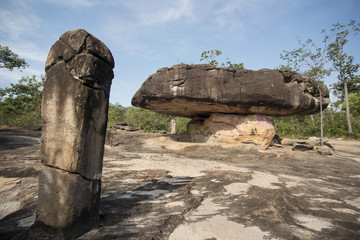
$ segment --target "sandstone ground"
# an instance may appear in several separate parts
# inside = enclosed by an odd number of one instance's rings
[[[106,147],[104,159],[100,216],[103,225],[83,235],[78,239],[284,239],[360,239],[360,141],[329,140],[336,149],[332,156],[323,156],[314,151],[303,152],[292,151],[290,145],[263,151],[245,148],[176,142],[165,135],[120,131],[114,134],[111,147]],[[28,228],[34,223],[37,197],[38,175],[41,169],[40,158],[40,132],[18,129],[1,128],[0,136],[0,239],[25,239]]]

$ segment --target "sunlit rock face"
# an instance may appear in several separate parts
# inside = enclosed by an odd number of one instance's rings
[[[42,102],[42,116],[44,125],[42,135],[41,160],[43,167],[39,180],[39,194],[36,221],[32,229],[31,234],[34,239],[52,239],[56,235],[63,239],[72,239],[98,225],[102,167],[110,88],[112,82],[114,62],[111,52],[101,41],[84,30],[79,29],[67,32],[62,35],[59,40],[55,42],[50,51],[45,65],[46,73]]]
[[[216,68],[212,65],[205,64],[195,65],[189,65],[182,64],[167,68],[162,68],[148,78],[134,96],[131,103],[135,106],[145,108],[160,113],[164,113],[182,117],[208,116],[212,113],[248,114],[274,115],[285,116],[291,115],[312,114],[320,112],[320,90],[322,94],[323,108],[324,110],[329,103],[329,91],[325,85],[291,71],[262,69],[257,71],[247,70],[237,70],[229,68]]]
[[[167,68],[162,68],[148,78],[134,96],[132,100],[132,105],[154,111],[154,112],[192,118],[191,122],[188,127],[188,132],[191,140],[196,141],[200,140],[205,141],[227,141],[243,143],[252,142],[264,148],[268,147],[274,135],[274,128],[265,115],[282,116],[313,114],[320,111],[320,102],[322,102],[322,108],[325,109],[329,103],[329,91],[325,85],[291,71],[263,69],[258,71],[246,70],[237,70],[230,68],[217,68],[212,65],[205,64],[193,65],[180,64]],[[322,97],[320,100],[320,92]]]

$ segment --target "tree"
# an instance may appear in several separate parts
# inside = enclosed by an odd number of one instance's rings
[[[360,91],[360,76],[358,75],[347,81],[348,94],[357,93],[359,93]],[[339,81],[339,82],[332,84],[332,87],[334,95],[338,97],[340,101],[341,102],[345,102],[344,86],[344,82]]]
[[[324,38],[320,47],[312,39],[308,39],[304,44],[298,37],[299,48],[291,51],[284,50],[280,57],[287,62],[286,68],[294,70],[300,73],[312,78],[318,82],[322,82],[325,77],[331,74],[331,70],[326,67],[327,59],[327,52],[329,36],[323,30]],[[321,146],[323,142],[323,119],[322,98],[322,94],[321,89],[319,86],[318,89],[314,90],[319,92],[320,98],[320,112],[321,116],[320,127],[321,134],[320,138]]]
[[[108,114],[108,126],[110,127],[114,127],[116,124],[117,123],[125,121],[125,116],[126,108],[122,106],[122,105],[118,103],[114,104],[110,103],[109,105]]]
[[[6,46],[1,46],[0,44],[0,68],[5,68],[11,71],[15,68],[22,69],[24,69],[29,66],[24,59],[21,58],[20,59],[18,55],[13,52]]]
[[[16,126],[22,126],[41,125],[42,122],[41,117],[41,106],[42,90],[44,81],[43,77],[41,81],[36,80],[35,76],[31,77],[23,77],[19,82],[15,84],[11,84],[11,87],[2,89],[0,87],[0,123],[5,125]]]
[[[352,129],[350,113],[349,100],[348,84],[349,82],[353,83],[355,81],[360,77],[354,75],[359,71],[360,64],[353,64],[354,59],[353,56],[348,55],[345,51],[345,46],[348,42],[348,35],[352,33],[352,34],[356,35],[360,30],[360,23],[356,23],[353,19],[349,24],[345,25],[339,23],[333,24],[333,28],[329,31],[335,36],[335,40],[329,44],[328,49],[328,53],[327,55],[332,62],[334,70],[338,71],[338,78],[339,82],[337,87],[342,85],[344,90],[344,95],[346,110],[346,115],[348,127],[349,134],[352,135]]]
[[[351,110],[351,114],[356,117],[360,117],[360,92],[356,93],[353,93],[349,94],[348,98],[349,106]],[[346,110],[346,105],[344,101],[341,106],[342,111],[343,110]]]
[[[213,66],[218,67],[219,65],[218,61],[215,59],[222,54],[222,51],[220,50],[215,49],[213,50],[203,51],[201,55],[200,61],[206,61],[210,64],[215,65]],[[244,64],[242,63],[237,63],[239,64],[233,63],[231,62],[229,58],[226,58],[226,63],[221,63],[220,66],[233,68],[237,70],[244,69]]]

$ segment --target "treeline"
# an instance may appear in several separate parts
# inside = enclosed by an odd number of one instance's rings
[[[15,84],[11,84],[9,88],[0,89],[0,125],[25,127],[42,125],[41,114],[41,103],[43,79],[39,81],[34,77],[25,77]],[[132,107],[124,107],[120,104],[110,104],[108,115],[108,126],[113,127],[116,123],[125,122],[132,126],[135,126],[147,132],[156,132],[161,130],[170,131],[170,120],[176,118],[176,129],[178,133],[185,132],[187,123],[191,120],[187,118],[175,117],[170,115],[160,114],[144,109]],[[270,117],[276,129],[276,133],[281,137],[287,137],[304,138],[312,136],[320,137],[320,114],[309,116]],[[345,104],[336,106],[332,105],[323,111],[324,119],[324,137],[332,138],[349,137],[346,117]],[[360,138],[360,92],[349,94],[349,104],[351,111],[351,120],[353,124],[353,132],[351,137],[356,138]]]
[[[292,116],[286,117],[270,117],[275,127],[277,133],[280,137],[297,138],[307,138],[313,136],[320,137],[320,131],[321,133],[320,124],[320,113],[315,115]],[[329,138],[350,138],[360,139],[360,115],[358,114],[354,115],[354,114],[351,115],[351,119],[353,126],[353,131],[352,135],[349,135],[345,110],[339,110],[333,107],[329,107],[323,111],[324,137]]]
[[[177,117],[165,114],[159,114],[145,109],[133,107],[124,107],[119,104],[109,104],[108,121],[108,127],[114,127],[117,123],[121,122],[125,122],[131,126],[134,126],[147,132],[170,131],[170,123],[172,119],[176,119],[176,132],[179,133],[186,132],[187,123],[191,120],[187,118]]]
[[[110,104],[109,109],[108,122],[108,126],[112,127],[119,122],[125,122],[132,126],[135,126],[147,132],[156,132],[162,130],[170,131],[170,122],[174,117],[176,120],[176,129],[177,133],[186,132],[187,123],[192,119],[186,118],[176,117],[164,114],[160,114],[144,109],[132,107],[125,108],[119,104]],[[313,136],[320,137],[320,113],[313,115],[306,115],[282,117],[269,117],[272,121],[276,130],[276,132],[280,137],[295,138],[307,138]],[[349,136],[346,121],[346,113],[344,107],[338,109],[333,106],[331,106],[323,111],[324,123],[324,137],[331,138],[348,138]],[[355,104],[360,101],[360,94],[355,94],[351,96],[351,106],[353,106],[353,113],[351,117],[353,124],[353,135],[350,137],[360,139],[360,105]]]

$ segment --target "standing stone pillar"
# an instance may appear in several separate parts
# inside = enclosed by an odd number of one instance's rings
[[[46,77],[44,85],[42,104],[42,116],[44,124],[42,136],[41,159],[43,166],[39,179],[38,201],[36,215],[36,221],[31,232],[34,238],[54,234],[61,239],[73,239],[98,225],[102,167],[110,88],[113,77],[114,60],[110,51],[101,41],[84,30],[75,30],[64,33],[51,49],[46,62]]]

